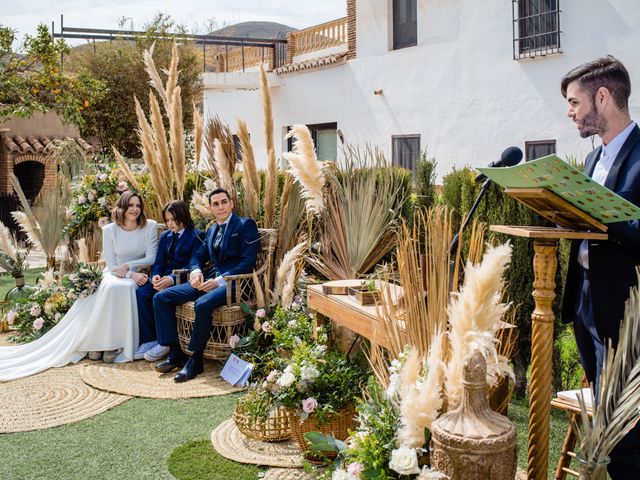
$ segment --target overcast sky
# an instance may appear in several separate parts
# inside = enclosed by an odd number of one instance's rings
[[[60,28],[60,15],[64,13],[64,26],[69,27],[100,28],[117,29],[119,18],[126,17],[133,19],[135,28],[139,28],[160,12],[169,13],[172,18],[192,31],[196,30],[203,34],[207,19],[214,18],[220,27],[246,21],[271,21],[285,24],[297,28],[304,28],[341,17],[346,15],[346,0],[176,0],[34,0],[1,0],[0,5],[0,24],[18,30],[18,39],[26,33],[34,33],[38,23],[45,23],[49,28],[54,21],[56,33]]]

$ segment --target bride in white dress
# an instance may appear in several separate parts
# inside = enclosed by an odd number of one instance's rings
[[[138,346],[138,317],[135,291],[137,286],[144,285],[149,278],[136,270],[154,264],[157,248],[157,222],[145,218],[142,200],[134,192],[128,191],[121,195],[112,214],[114,222],[103,228],[103,254],[106,264],[101,283],[97,291],[89,297],[77,300],[56,326],[34,342],[19,346],[0,347],[0,382],[34,374],[52,367],[58,367],[81,360],[89,352],[104,351],[118,362],[132,361],[134,352]]]

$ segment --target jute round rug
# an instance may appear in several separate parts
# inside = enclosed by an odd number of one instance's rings
[[[204,372],[194,379],[184,383],[176,383],[172,380],[176,372],[164,374],[157,373],[154,369],[154,364],[142,360],[130,363],[116,364],[92,363],[84,366],[80,372],[82,380],[89,385],[102,390],[133,396],[151,398],[173,399],[216,396],[229,394],[243,389],[233,387],[219,377],[220,368],[219,364],[206,362]]]
[[[82,381],[79,374],[80,364],[59,368],[54,368],[32,376],[7,382],[0,383],[0,433],[21,432],[48,428],[80,421],[106,411],[128,400],[129,396],[115,394],[94,389]]]
[[[222,457],[238,462],[266,466],[293,468],[302,467],[303,459],[302,455],[294,440],[274,443],[262,442],[248,438],[238,430],[233,420],[231,419],[222,423],[212,431],[211,440],[213,447]]]
[[[301,469],[293,469],[273,468],[268,470],[262,478],[262,480],[315,480],[316,476],[312,473],[308,473]]]

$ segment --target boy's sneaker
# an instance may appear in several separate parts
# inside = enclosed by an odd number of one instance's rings
[[[149,342],[146,342],[140,345],[136,351],[134,353],[133,359],[136,360],[140,360],[144,358],[144,354],[149,350],[154,347],[158,344],[157,341],[153,341]]]
[[[168,355],[171,347],[158,344],[144,353],[144,359],[149,362],[156,362],[160,360]]]

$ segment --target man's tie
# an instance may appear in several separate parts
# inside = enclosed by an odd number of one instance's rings
[[[213,249],[216,256],[219,256],[220,250],[221,245],[223,240],[224,234],[226,228],[226,224],[218,225],[218,229],[215,236],[213,244]]]

